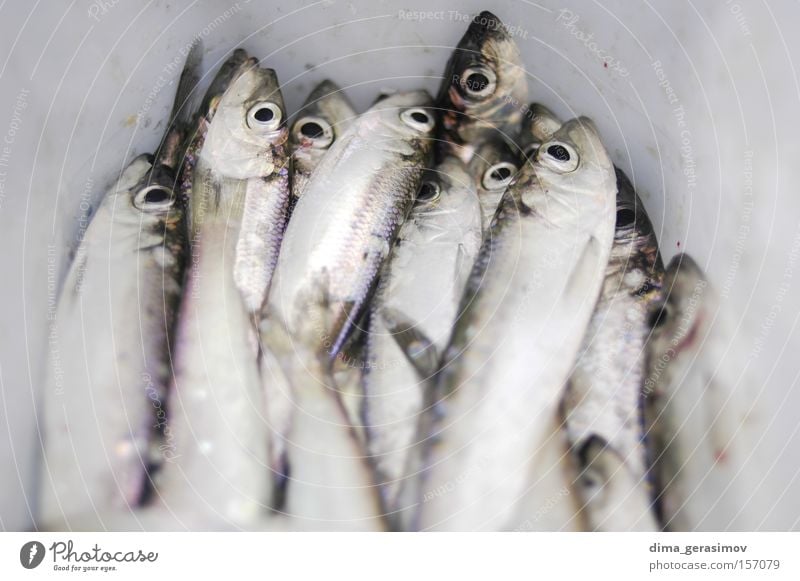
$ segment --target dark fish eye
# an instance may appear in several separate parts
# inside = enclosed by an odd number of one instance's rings
[[[440,191],[440,187],[436,182],[430,181],[424,181],[421,185],[416,198],[418,202],[428,202],[438,198]]]
[[[492,178],[498,181],[502,181],[506,180],[512,176],[511,170],[507,166],[503,166],[494,170],[491,175]]]
[[[248,112],[247,117],[247,125],[252,129],[259,132],[269,132],[277,130],[280,126],[283,115],[281,109],[276,103],[269,101],[265,101],[253,105]]]
[[[487,190],[496,191],[506,188],[511,182],[518,169],[515,165],[509,162],[499,162],[489,167],[484,173],[481,182],[482,187]]]
[[[556,144],[548,147],[547,152],[550,156],[559,161],[565,162],[571,159],[569,152],[564,146]]]
[[[143,188],[136,193],[133,202],[134,206],[143,211],[148,212],[159,212],[171,207],[174,201],[174,196],[173,192],[170,188],[159,185],[152,185]]]
[[[315,122],[310,121],[303,124],[300,129],[301,134],[306,137],[313,139],[318,139],[316,138],[322,137],[324,130],[319,124]]]
[[[497,82],[495,73],[489,68],[481,65],[473,67],[464,70],[462,75],[454,77],[454,81],[457,80],[462,92],[471,98],[481,99],[486,98],[495,92]]]
[[[625,208],[617,211],[616,221],[616,225],[618,228],[623,227],[627,227],[635,223],[636,214],[634,210]]]
[[[466,79],[466,85],[469,90],[473,92],[479,92],[483,90],[489,83],[489,79],[483,74],[479,72],[476,72],[469,75]]]
[[[431,115],[422,108],[413,108],[402,111],[400,115],[401,120],[409,127],[417,131],[427,133],[433,130],[435,126],[435,122]]]
[[[411,113],[412,119],[418,123],[425,124],[429,122],[429,118],[427,114],[421,111],[415,111]]]
[[[163,202],[167,200],[171,197],[171,193],[163,188],[155,188],[146,192],[144,197],[144,201],[149,204]]]
[[[269,108],[265,107],[261,107],[254,112],[254,118],[260,122],[265,123],[273,119],[275,113]]]

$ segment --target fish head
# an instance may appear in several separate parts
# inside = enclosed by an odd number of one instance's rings
[[[454,133],[463,142],[474,141],[480,133],[488,129],[506,131],[518,124],[527,103],[527,81],[519,50],[508,28],[492,12],[484,11],[475,17],[457,46],[448,63],[437,100],[446,130]]]
[[[456,156],[448,155],[435,168],[426,170],[420,184],[410,218],[418,223],[422,229],[430,229],[433,237],[438,240],[443,238],[460,240],[474,232],[480,233],[480,207],[475,182],[464,163]]]
[[[567,194],[573,199],[577,196],[583,199],[597,204],[599,212],[610,209],[613,202],[612,192],[616,193],[616,181],[614,167],[602,143],[598,132],[591,120],[583,117],[567,121],[549,140],[542,143],[530,164],[526,164],[526,168],[531,167],[544,191],[554,195]]]
[[[616,220],[614,242],[612,249],[612,259],[624,264],[628,258],[636,256],[644,256],[651,271],[655,267],[658,271],[662,270],[656,235],[652,225],[642,202],[629,179],[622,170],[615,168],[618,190],[616,204]]]
[[[303,181],[315,168],[321,159],[333,144],[353,123],[357,115],[351,103],[342,90],[332,81],[324,80],[313,90],[291,124],[289,135],[289,145],[293,159],[295,180],[292,185],[298,196],[302,188]]]
[[[350,125],[356,117],[355,109],[339,86],[329,80],[324,80],[313,90],[291,124],[290,141],[293,150],[297,147],[310,148],[320,150],[327,150],[336,138],[342,134]]]
[[[479,195],[483,194],[500,193],[510,185],[519,170],[519,159],[507,141],[498,133],[494,133],[478,146],[469,164],[469,170],[477,185]]]
[[[257,67],[258,63],[257,59],[249,56],[245,50],[240,48],[233,51],[230,57],[225,60],[214,77],[205,94],[200,109],[200,116],[209,118],[213,116],[223,95],[234,81],[245,71]]]
[[[521,126],[520,134],[518,138],[518,146],[523,153],[523,156],[526,160],[532,158],[538,150],[541,144],[551,139],[556,132],[560,129],[563,123],[550,109],[543,105],[538,103],[532,103],[524,115]]]
[[[358,130],[365,134],[377,133],[385,137],[381,147],[390,150],[395,150],[408,155],[425,155],[431,150],[436,128],[436,120],[430,95],[424,90],[400,92],[390,95],[374,104],[362,117]]]
[[[285,107],[275,70],[256,67],[250,67],[240,73],[224,93],[219,101],[216,113],[211,121],[201,155],[209,161],[210,168],[220,176],[236,179],[245,179],[270,176],[284,166],[287,160],[285,146],[288,136]]]
[[[679,254],[672,259],[665,272],[662,288],[662,298],[652,308],[649,322],[652,332],[650,341],[654,353],[665,354],[675,358],[684,352],[694,352],[701,347],[704,335],[704,326],[710,323],[709,304],[713,304],[713,292],[703,271],[691,257],[686,254]]]
[[[116,227],[124,227],[129,226],[137,231],[150,229],[156,234],[165,235],[164,228],[178,228],[182,221],[184,208],[180,198],[176,193],[178,188],[174,170],[168,166],[154,162],[155,157],[146,153],[135,158],[123,171],[119,178],[112,186],[108,196],[103,201],[100,210],[109,212]]]

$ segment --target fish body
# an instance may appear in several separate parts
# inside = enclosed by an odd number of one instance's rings
[[[294,207],[315,168],[334,142],[342,136],[354,121],[357,115],[354,108],[342,90],[332,81],[324,80],[310,94],[292,124],[289,136],[292,161],[291,207]]]
[[[311,177],[296,207],[286,232],[268,304],[269,316],[278,318],[290,333],[294,333],[308,314],[301,298],[311,289],[323,285],[329,299],[331,328],[321,327],[318,331],[319,341],[326,343],[331,355],[338,353],[366,305],[381,267],[412,204],[424,169],[429,162],[432,135],[435,124],[429,96],[424,91],[394,94],[380,101],[359,117],[341,138],[336,140]]]
[[[271,69],[252,67],[240,73],[225,93],[206,135],[198,171],[210,172],[218,183],[229,184],[235,188],[243,188],[241,216],[236,243],[235,260],[233,265],[234,279],[249,312],[258,313],[265,300],[277,259],[285,225],[289,198],[288,136],[285,109],[277,78]],[[218,201],[213,199],[204,199],[200,202],[213,210]],[[195,217],[195,231],[199,219]]]
[[[653,470],[657,486],[656,495],[665,528],[677,531],[710,530],[756,530],[774,502],[774,496],[762,483],[765,468],[754,451],[766,420],[758,404],[758,383],[748,371],[748,348],[736,332],[739,313],[728,312],[699,266],[685,253],[673,258],[667,268],[663,284],[663,302],[653,310],[653,331],[648,344],[648,371],[643,390],[647,415],[648,436],[653,440]]]
[[[627,525],[640,530],[656,530],[657,526],[650,508],[650,493],[646,478],[647,466],[641,408],[641,396],[645,373],[645,346],[650,330],[648,323],[650,311],[659,297],[663,268],[654,231],[641,201],[624,173],[617,169],[617,207],[615,236],[599,299],[585,336],[564,400],[565,425],[578,467],[582,475],[577,484],[578,492],[584,502],[591,528],[601,530],[624,530]],[[626,496],[614,498],[615,484],[610,479],[624,479],[630,483],[621,487]],[[590,438],[597,438],[590,453],[580,453]],[[596,470],[589,469],[587,460],[594,462]],[[599,488],[597,482],[606,483]]]
[[[573,495],[562,492],[569,483],[562,461],[566,448],[557,426],[558,403],[602,285],[613,238],[616,187],[613,167],[591,122],[583,117],[566,123],[522,170],[502,200],[490,232],[486,235],[462,300],[461,313],[430,400],[420,421],[419,444],[411,455],[410,469],[422,477],[401,493],[406,507],[419,503],[418,510],[410,512],[408,528],[457,530],[560,529],[576,526]],[[532,518],[552,498],[561,498],[543,518]]]
[[[485,135],[498,132],[510,141],[517,134],[519,124],[526,108],[528,88],[520,53],[511,33],[498,17],[486,10],[475,16],[447,64],[436,102],[442,118],[442,138],[449,146],[450,151],[467,163],[473,155],[475,145],[481,143]]]
[[[51,376],[45,395],[45,450],[40,518],[44,524],[85,514],[135,506],[142,500],[147,486],[150,444],[164,424],[166,389],[170,373],[169,345],[181,292],[184,265],[188,249],[182,209],[174,193],[174,174],[164,166],[153,167],[153,156],[139,156],[125,170],[102,201],[85,232],[59,298],[55,326],[62,372]]]
[[[393,331],[398,318],[413,322],[415,329],[429,341],[435,354],[441,354],[448,344],[457,315],[459,303],[481,241],[480,205],[474,182],[461,161],[454,156],[450,156],[425,175],[414,207],[402,227],[370,307],[365,369],[363,378],[364,394],[363,415],[367,433],[368,448],[383,488],[387,510],[391,512],[403,477],[408,449],[412,446],[427,377],[421,377],[414,365],[406,359]]]
[[[271,486],[268,459],[269,433],[264,416],[264,403],[258,367],[254,311],[260,305],[268,283],[272,246],[278,244],[288,194],[283,146],[286,140],[285,113],[274,71],[250,66],[236,77],[220,99],[195,165],[191,192],[194,232],[191,263],[178,326],[174,385],[169,403],[173,453],[157,481],[159,500],[169,510],[203,512],[233,523],[248,522],[261,516],[270,498]]]
[[[202,46],[197,42],[189,53],[179,81],[167,129],[154,155],[139,155],[125,169],[102,200],[82,237],[58,300],[53,332],[62,369],[48,373],[44,402],[44,452],[38,520],[43,527],[61,528],[90,515],[103,516],[118,510],[128,510],[143,502],[151,487],[148,472],[155,469],[162,458],[151,451],[165,438],[165,405],[171,373],[171,345],[189,249],[184,200],[179,193],[177,170],[194,125],[188,102],[198,83]]]

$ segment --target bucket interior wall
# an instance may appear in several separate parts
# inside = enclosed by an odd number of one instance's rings
[[[3,275],[0,348],[0,459],[0,529],[30,527],[36,484],[36,459],[40,444],[35,411],[48,355],[48,323],[67,255],[85,225],[80,216],[101,197],[106,186],[134,155],[151,150],[160,138],[187,46],[199,35],[205,45],[204,72],[215,68],[233,47],[242,46],[278,72],[289,111],[294,112],[316,82],[328,77],[339,83],[362,111],[381,89],[424,87],[435,94],[447,60],[474,13],[491,9],[513,30],[527,68],[531,97],[566,117],[586,114],[595,121],[615,163],[631,176],[657,229],[665,261],[681,250],[693,254],[723,296],[724,308],[735,312],[764,412],[754,420],[763,423],[760,457],[768,459],[764,479],[775,493],[761,527],[769,529],[797,528],[800,511],[800,439],[797,435],[800,287],[797,256],[800,251],[800,139],[800,83],[791,55],[800,55],[800,40],[794,29],[800,6],[725,2],[564,2],[407,0],[401,3],[368,0],[304,2],[269,1],[125,2],[110,0],[68,4],[47,0],[37,3],[7,3],[1,8],[0,61],[0,228],[4,243],[0,266]]]

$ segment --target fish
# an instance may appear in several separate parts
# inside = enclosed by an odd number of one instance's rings
[[[357,116],[354,107],[340,87],[330,80],[324,80],[314,88],[297,114],[291,126],[289,137],[290,148],[292,157],[291,208],[295,206],[313,171],[335,141],[341,137]]]
[[[366,452],[344,405],[341,391],[334,380],[324,344],[318,342],[317,325],[326,326],[332,313],[325,283],[321,281],[303,291],[308,316],[290,335],[279,320],[264,318],[262,322],[263,353],[271,359],[270,368],[283,382],[281,396],[287,398],[290,417],[285,427],[283,452],[286,469],[282,503],[277,508],[277,518],[287,530],[331,530],[382,531],[387,527]]]
[[[195,235],[176,337],[174,379],[169,401],[172,456],[158,475],[156,486],[158,506],[184,516],[188,513],[203,514],[232,523],[244,523],[260,519],[267,510],[271,491],[268,452],[270,435],[265,419],[265,405],[258,365],[257,317],[252,309],[262,301],[257,295],[265,291],[260,269],[268,268],[271,236],[280,231],[289,191],[282,184],[288,173],[282,148],[287,139],[286,114],[274,70],[250,66],[235,78],[220,99],[195,166],[191,192]],[[248,265],[243,249],[261,257],[261,264],[253,264],[255,285],[243,285],[242,274]]]
[[[461,302],[460,315],[419,422],[417,444],[410,453],[407,473],[418,475],[400,493],[404,527],[414,530],[557,530],[581,527],[575,518],[577,511],[565,462],[566,446],[558,424],[558,405],[600,292],[613,240],[616,186],[613,167],[593,124],[587,117],[570,120],[537,153],[532,161],[524,165],[502,199],[490,231],[486,234]],[[541,508],[552,501],[554,505],[544,512]]]
[[[641,395],[645,374],[645,345],[650,333],[648,322],[650,311],[659,299],[664,270],[654,230],[642,203],[626,175],[617,168],[617,200],[615,236],[600,296],[587,330],[563,400],[564,424],[579,474],[576,487],[592,530],[660,530],[651,507],[651,496],[648,483]]]
[[[222,97],[228,106],[223,107],[221,102],[206,136],[202,154],[207,160],[209,167],[225,185],[231,184],[242,190],[241,224],[238,229],[233,269],[235,282],[241,293],[247,309],[255,315],[259,315],[265,300],[276,264],[286,222],[289,198],[289,162],[287,116],[277,76],[272,69],[252,67],[239,74]],[[202,203],[213,207],[217,200],[204,199]]]
[[[436,100],[436,106],[440,113],[442,126],[441,137],[450,151],[468,163],[474,152],[474,146],[481,143],[485,135],[498,132],[509,140],[515,138],[527,104],[528,89],[526,75],[519,50],[508,27],[496,16],[490,12],[484,11],[475,16],[448,61]]]
[[[326,317],[332,326],[318,328],[318,341],[326,344],[331,357],[338,353],[367,305],[382,265],[413,202],[424,170],[430,161],[435,122],[430,96],[424,90],[391,95],[380,101],[360,116],[341,138],[337,139],[314,171],[299,200],[286,230],[266,308],[268,316],[278,318],[291,335],[307,316],[306,307],[300,299],[308,289],[324,284],[334,316]]]
[[[205,93],[192,123],[193,129],[188,136],[188,142],[185,147],[179,174],[179,193],[190,229],[192,239],[196,238],[197,229],[192,214],[191,195],[196,164],[202,150],[209,127],[223,94],[234,80],[244,71],[257,65],[258,60],[248,56],[247,52],[242,49],[236,49],[222,64]]]
[[[653,440],[652,471],[656,485],[654,497],[659,506],[663,527],[675,531],[714,530],[757,530],[764,516],[771,510],[776,496],[762,481],[767,468],[755,450],[768,419],[758,402],[760,381],[749,370],[748,346],[737,333],[740,313],[728,310],[698,264],[687,254],[679,254],[667,265],[661,300],[650,313],[652,333],[647,344],[647,373],[643,388],[648,436]]]
[[[42,528],[62,528],[82,516],[139,506],[150,491],[148,469],[152,468],[151,448],[163,437],[164,406],[171,368],[170,349],[188,252],[188,242],[183,206],[177,193],[176,174],[190,122],[188,110],[184,106],[199,78],[201,47],[197,44],[190,50],[177,88],[167,130],[154,154],[136,156],[107,191],[83,234],[58,299],[51,340],[57,350],[61,369],[47,369],[47,387],[41,404],[44,410],[42,478],[37,521]]]
[[[364,369],[362,380],[364,394],[362,412],[367,438],[367,447],[378,475],[387,512],[394,511],[395,498],[404,474],[407,451],[412,445],[423,400],[424,377],[419,377],[417,368],[406,359],[395,337],[399,326],[411,326],[423,335],[433,351],[431,357],[435,362],[447,346],[457,316],[460,299],[481,243],[482,236],[480,204],[474,181],[461,161],[456,156],[449,156],[424,175],[413,209],[401,228],[390,258],[386,264],[370,307]]]
[[[543,143],[551,139],[553,135],[562,125],[562,121],[548,108],[544,105],[539,103],[531,103],[522,120],[519,135],[516,140],[518,148],[522,153],[523,159],[529,159],[533,157]]]
[[[519,169],[519,163],[518,156],[513,149],[499,134],[495,134],[476,147],[476,151],[469,164],[469,170],[477,185],[482,214],[482,226],[484,231],[488,232],[493,218],[504,193],[516,175]]]

